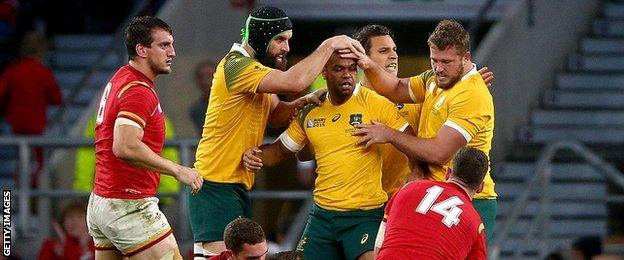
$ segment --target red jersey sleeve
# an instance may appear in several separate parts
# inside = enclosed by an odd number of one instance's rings
[[[486,247],[485,230],[481,228],[483,224],[481,224],[479,233],[476,238],[468,255],[466,259],[471,260],[483,260],[487,259]]]
[[[117,117],[127,118],[137,123],[142,127],[145,127],[148,117],[152,115],[159,105],[156,95],[150,88],[140,85],[135,85],[118,93],[119,102],[118,100],[119,108]]]

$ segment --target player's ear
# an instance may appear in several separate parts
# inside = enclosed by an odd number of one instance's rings
[[[479,193],[483,191],[484,187],[484,182],[481,182],[480,186],[479,187],[476,192],[477,193]]]
[[[146,46],[142,45],[140,43],[135,46],[135,50],[137,54],[137,56],[144,58],[148,57],[147,56],[147,50]]]
[[[453,170],[449,167],[450,168],[447,168],[445,175],[445,180],[447,180],[451,177],[452,173]]]
[[[463,60],[464,58],[467,62],[470,61],[471,61],[471,53],[470,51],[466,51],[464,55],[463,56]]]

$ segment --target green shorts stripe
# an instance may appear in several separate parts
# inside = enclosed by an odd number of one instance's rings
[[[491,241],[496,222],[497,200],[495,199],[473,199],[473,204],[475,208],[480,215],[484,224],[488,242]]]
[[[189,204],[189,213],[194,242],[202,242],[223,241],[223,232],[227,224],[233,220],[240,217],[250,217],[250,212],[251,208],[248,193],[244,188],[242,184],[235,184],[219,183],[204,181],[201,189],[196,195],[192,195],[190,191],[188,192]]]
[[[383,207],[371,210],[339,211],[324,210],[315,204],[311,210],[307,224],[296,251],[303,252],[305,259],[320,259],[324,260],[333,259],[357,259],[357,257],[366,252],[374,249],[374,244],[379,226],[383,216]]]

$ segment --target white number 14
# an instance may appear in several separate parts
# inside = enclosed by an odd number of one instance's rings
[[[427,189],[427,193],[421,201],[415,211],[422,214],[426,214],[430,210],[439,214],[443,216],[442,223],[449,227],[449,228],[455,225],[457,225],[460,221],[459,217],[463,210],[457,206],[465,204],[456,196],[451,197],[439,203],[433,204],[438,198],[444,189],[436,185],[435,185]]]

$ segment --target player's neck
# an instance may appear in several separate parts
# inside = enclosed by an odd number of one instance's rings
[[[336,93],[328,88],[328,96],[330,101],[332,105],[337,106],[339,106],[345,103],[350,99],[353,94],[347,96]]]
[[[448,180],[447,181],[447,182],[451,182],[456,184],[463,189],[463,190],[468,196],[472,201],[473,196],[474,198],[475,192],[469,189],[467,189],[465,183],[462,182],[462,181],[452,178]]]
[[[136,61],[131,59],[128,64],[140,72],[148,78],[153,82],[155,79],[157,75],[149,66],[146,62],[142,62]]]
[[[463,68],[463,73],[461,78],[463,79],[463,77],[469,73],[473,68],[475,65],[471,61],[467,61],[469,62],[464,63]]]

